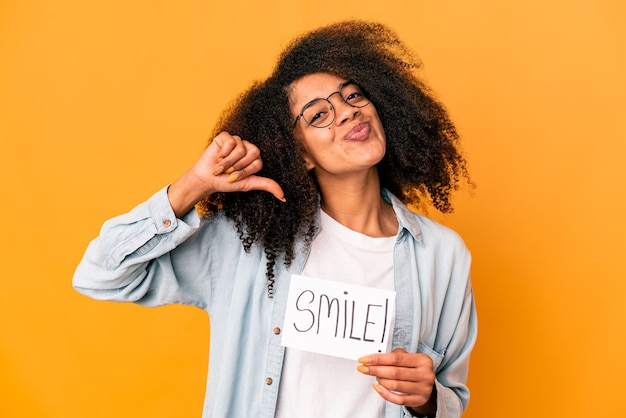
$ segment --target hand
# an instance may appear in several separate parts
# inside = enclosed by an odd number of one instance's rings
[[[373,385],[374,389],[385,399],[393,403],[409,407],[424,415],[434,414],[436,410],[436,400],[434,396],[434,390],[435,376],[432,359],[428,355],[417,353],[409,353],[402,349],[397,348],[390,353],[374,354],[360,358],[361,365],[357,367],[360,372],[377,378],[378,383]]]
[[[204,197],[216,192],[225,192],[259,190],[264,190],[272,194],[278,199],[284,202],[284,193],[280,185],[271,179],[254,175],[263,167],[259,149],[251,143],[237,136],[224,132],[216,136],[194,165],[168,188],[168,196],[173,209],[178,217],[182,216]]]

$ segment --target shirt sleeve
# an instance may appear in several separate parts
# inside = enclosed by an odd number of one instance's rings
[[[476,318],[473,299],[470,291],[458,325],[459,333],[451,343],[444,356],[433,351],[421,343],[419,352],[426,353],[432,358],[443,360],[436,369],[436,376],[435,385],[437,393],[437,407],[436,418],[460,418],[469,403],[469,391],[465,385],[469,364],[469,358],[476,336]],[[403,407],[403,418],[420,417],[420,415],[413,415],[407,408]],[[445,357],[447,362],[442,362]],[[458,344],[458,350],[454,347]]]
[[[448,310],[447,314],[441,319],[440,327],[451,330],[451,337],[448,341],[441,364],[436,368],[437,410],[436,418],[459,418],[468,405],[470,396],[466,383],[468,375],[470,356],[477,337],[477,317],[470,277],[471,256],[465,247],[457,254],[455,266],[452,273],[451,287],[457,290],[460,294],[452,299],[460,301],[452,304],[456,306]]]
[[[104,223],[99,235],[89,245],[74,274],[73,285],[78,292],[95,299],[125,302],[136,302],[150,306],[156,306],[168,303],[180,303],[196,305],[203,305],[193,283],[187,284],[178,280],[170,252],[190,238],[199,228],[200,220],[195,210],[191,211],[181,219],[177,219],[168,200],[166,187],[128,213],[111,219]]]

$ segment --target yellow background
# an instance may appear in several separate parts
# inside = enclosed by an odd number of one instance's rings
[[[470,373],[472,400],[466,417],[625,417],[623,395],[626,372],[625,196],[626,4],[621,0],[360,1],[292,0],[286,1],[6,0],[0,1],[0,204],[2,273],[0,305],[0,417],[199,417],[203,401],[210,325],[203,311],[179,306],[154,309],[92,301],[72,291],[70,281],[77,262],[105,219],[126,211],[178,176],[200,153],[220,109],[252,80],[266,76],[283,45],[302,31],[347,17],[376,19],[393,26],[425,62],[425,76],[458,123],[477,189],[473,195],[465,191],[458,196],[455,215],[436,217],[461,233],[474,254],[473,277],[481,327]]]

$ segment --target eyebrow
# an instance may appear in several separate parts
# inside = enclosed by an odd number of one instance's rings
[[[339,92],[345,87],[348,85],[353,84],[357,85],[356,84],[353,80],[348,80],[344,82],[339,84],[338,88],[340,89],[338,90],[333,92],[323,100],[328,100],[331,96]],[[301,112],[310,107],[313,102],[320,99],[324,99],[321,97],[317,97],[307,102],[302,108]]]
[[[339,87],[340,90],[344,88],[346,86],[350,84],[357,84],[352,80],[348,80],[345,82],[340,84]]]

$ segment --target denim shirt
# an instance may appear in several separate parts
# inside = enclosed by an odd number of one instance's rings
[[[175,219],[165,188],[131,211],[105,222],[99,236],[91,242],[74,275],[73,284],[76,290],[95,299],[138,303],[149,307],[175,303],[195,306],[205,310],[211,318],[210,362],[203,417],[239,417],[250,416],[268,418],[274,417],[280,383],[284,351],[280,343],[287,296],[291,275],[301,273],[308,255],[301,242],[297,243],[296,257],[287,269],[281,260],[275,264],[274,298],[267,298],[266,259],[262,248],[255,246],[246,254],[232,222],[219,213],[201,220],[193,209],[181,219]],[[438,418],[459,417],[468,404],[469,394],[466,384],[470,354],[476,338],[476,314],[470,280],[470,255],[460,237],[450,229],[410,211],[393,195],[383,189],[382,195],[393,207],[399,223],[394,252],[394,278],[397,295],[395,326],[392,347],[427,354],[433,359],[436,375]],[[411,417],[403,407],[387,402],[385,418]],[[355,406],[355,417],[360,413]]]

